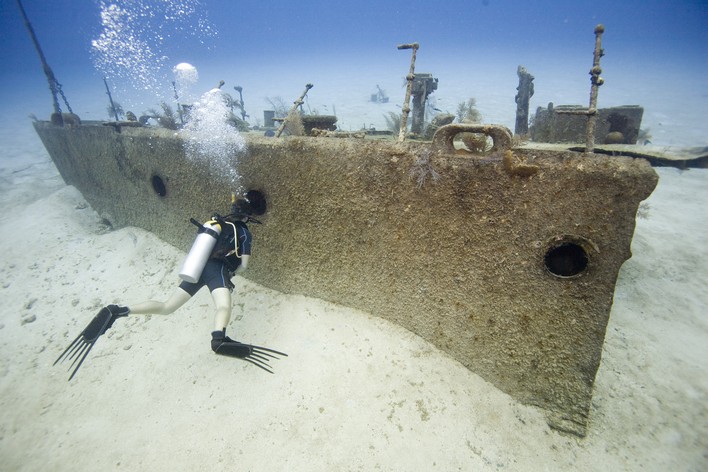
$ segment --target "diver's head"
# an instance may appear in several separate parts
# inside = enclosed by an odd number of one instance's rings
[[[236,199],[232,206],[231,212],[234,216],[241,217],[246,217],[255,215],[258,216],[263,215],[267,209],[266,199],[263,193],[257,190],[249,190],[244,196],[244,197]]]
[[[231,210],[232,215],[239,218],[254,215],[249,201],[243,198],[238,198],[233,204]]]

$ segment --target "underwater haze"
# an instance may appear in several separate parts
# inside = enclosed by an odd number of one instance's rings
[[[420,43],[415,72],[429,72],[439,79],[438,90],[430,97],[437,110],[454,113],[458,104],[475,97],[484,122],[514,126],[517,65],[524,65],[535,78],[535,94],[531,99],[531,111],[550,103],[587,105],[595,25],[604,24],[602,69],[605,85],[600,89],[599,106],[640,105],[645,109],[643,126],[657,145],[705,146],[708,126],[702,113],[708,106],[705,78],[708,74],[708,3],[704,1],[515,1],[511,0],[336,2],[189,0],[51,1],[24,0],[24,5],[46,56],[74,111],[84,119],[108,119],[108,103],[102,78],[107,77],[115,101],[139,115],[163,102],[174,103],[173,68],[182,62],[194,65],[200,76],[193,89],[196,97],[224,81],[224,89],[234,95],[233,86],[241,86],[246,107],[253,125],[276,97],[289,104],[299,96],[307,82],[315,84],[305,103],[309,111],[338,115],[340,128],[348,131],[370,126],[385,128],[384,114],[401,110],[411,51],[395,49],[400,43]],[[38,58],[13,0],[2,0],[0,23],[2,33],[0,95],[4,108],[13,110],[12,120],[32,113],[44,119],[51,111],[51,96]],[[388,105],[367,103],[379,85],[390,98]]]
[[[542,409],[520,403],[420,337],[398,325],[351,308],[308,297],[277,292],[236,276],[230,334],[288,351],[273,376],[234,359],[214,355],[208,345],[213,301],[204,290],[172,316],[130,317],[106,333],[75,380],[68,383],[66,367],[51,363],[105,303],[164,297],[173,290],[185,253],[137,227],[112,228],[73,186],[65,184],[31,124],[33,119],[48,120],[54,108],[47,80],[15,0],[0,0],[0,407],[0,471],[72,470],[177,471],[410,471],[707,471],[708,461],[708,169],[657,167],[659,185],[638,209],[631,256],[620,270],[595,382],[586,438],[568,437],[549,427]],[[21,0],[71,110],[83,120],[114,120],[106,88],[122,110],[139,116],[180,102],[191,104],[190,122],[174,133],[184,133],[185,156],[227,166],[236,192],[241,178],[234,169],[247,141],[222,118],[229,112],[222,92],[243,100],[250,126],[261,125],[274,104],[291,105],[311,82],[303,111],[337,115],[340,130],[386,129],[388,116],[401,113],[412,52],[397,45],[418,42],[416,70],[439,79],[430,111],[456,113],[459,105],[474,97],[482,122],[515,128],[517,67],[522,65],[535,77],[530,112],[549,104],[588,106],[596,24],[605,25],[599,108],[636,104],[644,107],[642,127],[654,146],[708,148],[708,1],[608,0],[361,0],[356,2],[271,0]],[[445,232],[452,222],[437,217],[426,230]],[[258,239],[255,232],[252,264],[263,264]],[[302,236],[313,222],[307,221],[289,236]],[[380,86],[389,102],[371,101]],[[425,241],[419,250],[434,252],[436,242]],[[296,195],[299,203],[318,196]],[[294,254],[307,265],[309,254]]]

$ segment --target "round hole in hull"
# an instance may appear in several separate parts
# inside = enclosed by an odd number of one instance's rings
[[[265,214],[267,210],[267,201],[264,193],[258,190],[252,189],[246,192],[245,196],[249,203],[251,207],[252,211],[254,215],[259,216]]]
[[[152,187],[156,194],[161,197],[165,197],[167,195],[167,191],[165,181],[158,175],[156,174],[151,177],[151,181]]]
[[[549,273],[557,277],[564,278],[575,277],[580,275],[587,269],[589,260],[587,250],[577,241],[566,239],[556,240],[546,252],[544,259],[544,264]]]

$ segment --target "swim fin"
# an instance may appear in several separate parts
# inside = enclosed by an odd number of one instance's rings
[[[61,361],[68,359],[73,361],[70,366],[69,369],[76,365],[69,379],[69,381],[73,378],[93,347],[98,338],[106,332],[113,324],[117,318],[126,316],[130,313],[128,308],[115,305],[111,305],[102,308],[99,312],[84,329],[55,361],[53,365],[55,365]]]
[[[272,359],[278,360],[280,355],[287,357],[287,354],[268,348],[243,343],[233,340],[225,335],[225,330],[221,331],[213,331],[211,345],[213,351],[217,354],[241,359],[250,363],[270,373],[274,373],[271,366],[267,363]]]

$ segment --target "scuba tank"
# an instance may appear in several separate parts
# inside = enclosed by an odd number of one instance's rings
[[[195,220],[191,221],[199,227],[197,236],[185,260],[179,273],[179,277],[185,281],[192,283],[196,283],[199,279],[207,262],[218,239],[221,232],[221,225],[213,219],[200,226]]]
[[[207,262],[211,256],[221,234],[223,225],[228,224],[233,227],[234,249],[224,256],[234,254],[237,259],[241,257],[238,252],[238,237],[236,227],[231,221],[216,214],[211,219],[202,225],[193,218],[189,220],[199,228],[198,233],[179,273],[179,277],[183,280],[190,283],[197,283]],[[237,199],[236,194],[232,192],[231,199],[231,214],[225,218],[230,217],[259,224],[261,223],[250,216],[253,214],[260,215],[265,213],[266,209],[265,196],[258,190],[249,190],[246,194],[245,198]]]

